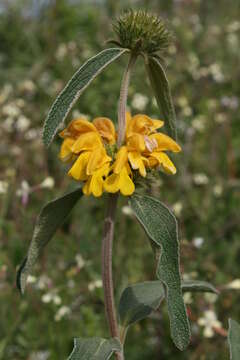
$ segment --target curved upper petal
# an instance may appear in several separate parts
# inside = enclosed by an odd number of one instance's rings
[[[116,135],[115,128],[113,122],[109,119],[105,117],[98,117],[93,120],[93,123],[99,133],[103,139],[107,141],[110,144],[114,144],[116,141]]]
[[[82,134],[90,132],[96,132],[97,130],[95,126],[90,122],[84,118],[79,118],[70,122],[70,124],[62,131],[58,134],[63,138],[69,137],[73,137],[75,138]]]
[[[72,146],[72,152],[76,153],[76,154],[86,150],[93,150],[95,149],[103,146],[102,141],[100,135],[96,132],[88,132],[90,133],[85,133],[79,136]]]

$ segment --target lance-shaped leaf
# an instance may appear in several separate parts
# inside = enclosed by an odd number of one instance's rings
[[[177,223],[175,218],[168,208],[159,201],[149,196],[133,195],[130,200],[130,204],[138,220],[142,225],[150,239],[157,256],[157,277],[165,286],[165,296],[167,304],[170,322],[171,336],[176,346],[181,350],[185,349],[190,341],[190,328],[182,295],[180,274],[179,265],[179,247],[177,227]]]
[[[155,280],[157,281],[149,281],[141,283],[134,284],[127,287],[123,292],[121,296],[118,309],[121,325],[125,328],[145,318],[150,315],[159,308],[160,305],[165,296],[164,288],[161,281]],[[212,292],[218,294],[217,289],[211,284],[203,281],[191,280],[183,281],[181,285],[183,292]]]
[[[181,282],[183,283],[181,284],[183,293],[184,292],[209,292],[214,293],[218,295],[219,293],[219,292],[213,285],[209,283],[204,281],[194,280],[186,280]]]
[[[63,223],[68,215],[79,199],[82,195],[82,190],[78,188],[78,189],[71,192],[63,196],[52,201],[45,205],[40,213],[36,222],[34,230],[32,239],[28,251],[27,256],[24,260],[18,271],[17,276],[17,285],[22,294],[24,292],[27,280],[27,278],[36,262],[42,250],[47,244],[51,239],[57,230]]]
[[[171,136],[175,139],[177,138],[176,121],[176,116],[175,111],[168,80],[164,70],[158,58],[151,57],[147,57],[145,62],[150,81],[159,107],[162,113],[164,121],[170,136]]]
[[[69,360],[105,360],[109,359],[114,352],[121,352],[122,348],[121,344],[118,339],[113,338],[111,339],[106,339],[94,337],[95,338],[88,338],[86,339],[82,338],[78,338],[74,339],[74,346],[73,350],[68,359]]]
[[[231,319],[229,319],[229,320],[228,341],[230,349],[230,360],[239,360],[240,358],[240,325],[235,320]]]
[[[115,60],[121,55],[127,51],[126,49],[116,48],[110,48],[101,52],[84,63],[79,69],[73,76],[66,86],[62,91],[55,101],[53,105],[50,110],[44,125],[43,132],[43,141],[46,146],[49,146],[53,139],[59,127],[66,117],[76,101],[82,93],[88,86],[92,81],[104,68]]]

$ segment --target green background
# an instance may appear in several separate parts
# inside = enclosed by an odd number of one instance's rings
[[[183,354],[175,348],[169,336],[169,326],[165,303],[152,317],[133,326],[129,331],[126,346],[126,360],[156,359],[223,360],[229,358],[226,338],[227,320],[230,316],[239,322],[240,290],[229,290],[226,285],[240,277],[240,226],[239,215],[240,185],[239,64],[240,4],[237,0],[115,1],[20,1],[2,1],[0,7],[0,180],[8,183],[7,193],[0,192],[0,359],[57,360],[66,358],[73,346],[73,337],[108,336],[104,312],[102,287],[98,287],[101,278],[100,255],[102,226],[106,199],[83,198],[48,247],[35,269],[35,277],[22,298],[15,286],[16,270],[27,250],[36,217],[44,203],[65,192],[72,184],[58,158],[60,140],[56,139],[49,150],[44,149],[41,139],[41,126],[54,99],[69,79],[84,61],[106,47],[106,41],[113,37],[111,26],[114,17],[130,5],[135,9],[144,8],[165,18],[174,36],[174,42],[165,56],[168,77],[171,85],[178,121],[179,142],[183,149],[182,153],[171,156],[178,169],[176,176],[163,175],[148,187],[149,192],[171,207],[178,217],[181,241],[181,269],[185,277],[210,281],[222,291],[218,299],[199,294],[193,295],[187,305],[192,331],[192,342]],[[145,235],[134,219],[126,213],[126,198],[119,202],[114,250],[114,276],[117,300],[126,284],[154,279],[153,254]],[[77,103],[68,119],[72,118],[77,111],[90,117],[107,116],[116,121],[117,103],[121,78],[128,57],[124,56],[103,72],[91,85]],[[139,58],[131,80],[128,103],[133,113],[143,112],[151,116],[160,118],[142,62]],[[198,322],[206,310],[213,310],[222,325],[221,329],[215,329],[213,337],[207,338]],[[45,189],[38,186],[48,175],[55,179],[55,188]],[[29,184],[31,191],[27,199],[19,195],[23,180]],[[136,94],[145,95],[147,104],[137,101]],[[84,258],[83,268],[76,260],[77,253]],[[67,308],[65,316],[59,317],[63,306]]]

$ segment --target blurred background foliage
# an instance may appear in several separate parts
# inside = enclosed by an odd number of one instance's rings
[[[177,113],[180,143],[184,151],[174,158],[179,172],[174,178],[164,175],[147,189],[171,207],[179,220],[181,243],[181,269],[184,277],[210,281],[222,291],[218,298],[214,295],[186,294],[185,298],[192,327],[192,341],[188,350],[183,353],[174,348],[169,336],[169,325],[165,305],[150,319],[144,320],[130,329],[126,345],[126,360],[157,359],[222,360],[228,358],[226,335],[227,320],[230,316],[240,322],[240,223],[239,219],[240,181],[240,129],[239,116],[240,76],[239,68],[240,60],[240,1],[166,0],[99,1],[35,0],[2,0],[0,4],[0,243],[0,359],[56,360],[66,358],[73,346],[73,336],[108,336],[104,313],[100,263],[101,232],[104,214],[105,196],[99,200],[83,198],[65,224],[52,241],[29,281],[28,289],[24,297],[20,296],[15,286],[16,270],[27,250],[36,217],[44,203],[66,191],[72,184],[57,156],[60,143],[58,138],[47,152],[41,141],[41,126],[52,102],[67,81],[84,61],[104,48],[108,39],[112,37],[111,24],[115,16],[128,7],[147,9],[166,18],[175,38],[166,55],[166,65]],[[125,199],[121,199],[118,214],[114,253],[114,274],[117,298],[127,284],[154,278],[153,256],[147,239],[131,215]],[[120,80],[127,58],[123,57],[103,72],[92,84],[77,103],[68,119],[84,114],[90,118],[101,115],[116,119]],[[144,71],[143,60],[139,59],[132,77],[128,102],[132,113],[143,112],[156,117],[160,116]]]

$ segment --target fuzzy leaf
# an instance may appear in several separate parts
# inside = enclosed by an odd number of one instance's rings
[[[231,319],[229,319],[229,320],[228,341],[230,349],[230,360],[239,360],[240,358],[240,325],[235,320]]]
[[[181,282],[183,283],[181,284],[183,293],[184,292],[209,292],[217,294],[219,294],[219,292],[213,285],[209,283],[204,281],[194,280],[186,280]]]
[[[94,337],[96,338],[90,338],[86,339],[82,338],[78,338],[74,339],[74,347],[72,352],[68,358],[68,360],[106,360],[110,358],[113,353],[117,351],[120,352],[122,349],[121,345],[118,339],[113,338],[111,339],[106,339],[100,338]]]
[[[68,215],[79,199],[82,195],[82,190],[78,188],[78,189],[71,192],[63,196],[52,201],[45,205],[40,213],[36,222],[34,230],[32,239],[28,251],[27,256],[24,260],[18,271],[17,276],[17,285],[22,294],[24,292],[27,280],[27,278],[36,262],[42,250],[47,244],[51,239],[57,230],[63,223]]]
[[[128,286],[123,292],[120,299],[118,311],[120,318],[121,323],[123,327],[127,327],[132,324],[145,318],[158,308],[165,295],[163,286],[160,281],[149,281]]]
[[[169,83],[165,72],[158,58],[152,57],[148,57],[146,61],[146,66],[150,81],[159,107],[162,113],[165,124],[167,129],[170,136],[176,140],[177,136],[176,121],[176,116],[173,102],[172,98]]]
[[[145,230],[151,241],[151,244],[155,251],[157,259],[157,277],[165,286],[165,293],[170,321],[171,335],[176,346],[181,350],[186,348],[190,340],[190,328],[182,295],[179,262],[179,247],[177,225],[176,219],[169,209],[159,201],[149,196],[135,195],[130,198],[130,204],[138,220]]]
[[[120,299],[118,311],[122,327],[127,327],[147,317],[153,312],[157,310],[165,296],[164,286],[163,288],[162,282],[157,280],[158,281],[149,281],[141,283],[130,285],[124,289]],[[183,281],[181,285],[183,292],[209,292],[218,293],[214,286],[206,282],[202,281],[192,280]]]
[[[104,68],[115,60],[121,55],[127,51],[126,49],[116,48],[111,48],[104,50],[84,63],[79,69],[73,76],[62,91],[53,104],[46,119],[43,130],[43,141],[46,146],[50,145],[59,127],[64,120],[75,103],[82,93],[88,86],[92,81]]]

